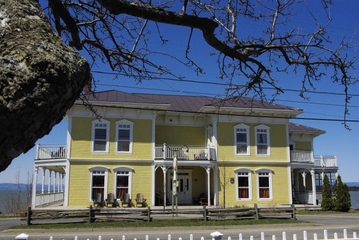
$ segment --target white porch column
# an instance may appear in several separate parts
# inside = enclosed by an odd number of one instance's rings
[[[61,174],[59,171],[57,175],[58,176],[57,181],[57,191],[59,194],[60,190],[60,184]]]
[[[213,200],[213,204],[214,206],[218,206],[219,202],[218,204],[218,191],[219,187],[218,189],[219,183],[218,170],[218,166],[217,163],[214,167],[213,175],[214,183],[214,190],[213,195],[214,199]]]
[[[63,192],[63,180],[64,174],[62,173],[60,173],[60,192]]]
[[[43,166],[42,168],[42,183],[41,194],[44,194],[45,178],[45,172],[46,170]]]
[[[52,172],[53,171],[49,170],[48,183],[48,193],[50,193],[51,189],[51,178]]]
[[[316,190],[315,174],[315,171],[314,170],[310,170],[312,182],[312,190],[313,198],[312,196],[313,201],[313,205],[317,205]]]
[[[34,167],[33,179],[32,184],[32,194],[31,207],[34,208],[35,208],[36,202],[36,187],[37,183],[38,169],[40,167]]]
[[[151,204],[152,202],[151,206],[155,206],[155,176],[156,168],[154,163],[152,163],[151,170],[152,174],[151,172]]]
[[[211,204],[211,202],[210,199],[211,201],[210,195],[211,197],[210,188],[210,169],[212,169],[208,166],[206,167],[205,167],[207,175],[207,198],[208,206],[212,205]]]
[[[307,173],[306,172],[302,172],[301,174],[303,179],[303,185],[306,192],[306,175]]]
[[[164,205],[163,204],[164,208],[167,204],[166,201],[166,195],[167,195],[166,191],[167,187],[166,185],[167,181],[166,177],[168,168],[167,166],[163,166],[161,167],[163,171],[163,203]]]
[[[53,184],[53,193],[56,193],[56,184],[57,176],[57,172],[54,171]]]

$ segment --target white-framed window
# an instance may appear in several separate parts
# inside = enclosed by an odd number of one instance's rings
[[[247,201],[251,201],[252,199],[252,171],[249,169],[244,168],[240,168],[235,170],[236,174],[236,181],[237,197],[237,201],[243,201],[243,200]]]
[[[125,195],[125,194],[129,194],[129,198],[131,198],[132,188],[132,177],[133,169],[128,167],[118,167],[114,169],[113,168],[114,174],[114,187],[115,197],[119,200],[123,200]]]
[[[101,121],[99,120],[94,120],[92,123],[92,152],[107,153],[108,153],[109,149],[109,135],[110,123],[107,121],[102,119]]]
[[[268,169],[261,169],[256,171],[257,175],[258,193],[258,199],[261,200],[269,200],[273,199],[272,180],[272,170]]]
[[[260,125],[255,127],[255,132],[256,150],[256,155],[270,155],[270,143],[269,138],[270,140],[269,133],[269,127],[264,125]]]
[[[108,172],[108,168],[99,166],[96,166],[89,169],[90,173],[90,186],[89,197],[89,201],[95,201],[93,200],[100,198],[103,202],[107,197],[107,192]]]
[[[239,124],[235,126],[234,127],[234,131],[235,151],[235,155],[249,155],[249,149],[250,151],[249,145],[250,147],[249,140],[249,126],[243,124]]]
[[[122,120],[117,122],[116,123],[116,152],[119,153],[132,153],[133,137],[133,122],[131,122],[127,120]]]

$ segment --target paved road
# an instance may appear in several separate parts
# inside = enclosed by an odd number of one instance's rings
[[[142,240],[146,239],[147,234],[150,240],[157,240],[158,239],[167,240],[170,233],[172,240],[180,239],[180,237],[184,240],[190,240],[190,234],[193,234],[193,240],[200,240],[202,236],[206,240],[213,239],[210,235],[213,232],[218,231],[223,234],[223,240],[227,240],[229,236],[233,240],[238,240],[240,232],[244,240],[249,239],[252,235],[255,240],[260,240],[262,231],[266,240],[271,240],[274,234],[277,240],[282,240],[282,235],[284,231],[288,240],[292,240],[295,233],[297,240],[303,240],[303,231],[306,230],[308,238],[312,240],[315,232],[319,240],[324,238],[324,228],[328,231],[328,238],[334,238],[334,233],[337,233],[339,238],[344,238],[343,229],[347,229],[348,237],[352,238],[355,231],[359,238],[359,214],[336,214],[334,215],[297,215],[299,220],[311,221],[310,223],[287,225],[289,224],[269,225],[256,225],[252,226],[246,225],[229,226],[201,227],[178,227],[156,228],[97,229],[79,229],[61,230],[5,230],[0,233],[0,240],[14,240],[16,236],[23,232],[30,235],[30,239],[47,240],[52,236],[54,240],[74,240],[75,235],[80,240],[98,240],[100,235],[102,240],[121,240],[123,235],[129,240],[135,239]],[[1,226],[5,225],[6,220],[1,220]],[[224,224],[224,222],[219,222],[219,224]]]

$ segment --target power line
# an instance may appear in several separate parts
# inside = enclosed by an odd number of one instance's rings
[[[178,82],[182,82],[200,84],[206,84],[220,86],[229,86],[229,83],[212,82],[206,81],[202,81],[190,79],[180,79],[165,77],[158,77],[155,79],[144,79],[142,80],[153,81],[158,81],[162,80]],[[335,92],[321,91],[306,90],[305,92],[307,93],[318,94],[329,95],[346,96],[346,94],[344,93]],[[118,73],[99,71],[92,71],[95,73],[113,75],[118,75],[122,76],[131,77],[131,75],[129,75]],[[281,88],[281,90],[289,92],[297,92],[299,93],[303,91],[294,89],[287,88]],[[359,94],[348,93],[349,96],[354,97],[359,97]],[[267,90],[277,90],[274,88],[266,87],[262,87],[262,89]],[[236,87],[245,87],[245,85],[239,85],[231,84]]]

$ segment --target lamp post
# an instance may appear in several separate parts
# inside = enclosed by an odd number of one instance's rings
[[[176,153],[173,159],[173,175],[172,192],[172,217],[174,213],[174,206],[176,206],[176,215],[177,217],[178,207],[178,199],[177,188],[178,184],[177,177],[177,156]]]

